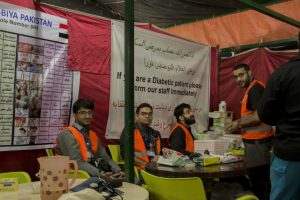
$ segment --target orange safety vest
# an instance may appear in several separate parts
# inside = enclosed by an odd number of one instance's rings
[[[134,151],[135,161],[135,165],[138,169],[142,169],[148,162],[149,164],[149,158],[147,154],[147,152],[144,141],[142,137],[142,135],[139,129],[135,129],[134,132]],[[156,152],[158,155],[161,151],[161,142],[159,136],[156,140]]]
[[[194,140],[189,131],[185,126],[179,123],[176,123],[174,127],[172,129],[169,135],[168,140],[169,142],[169,139],[176,128],[179,127],[183,130],[185,134],[185,138],[186,146],[185,151],[193,153],[194,151]]]
[[[74,127],[70,126],[69,127],[65,127],[65,129],[69,129],[70,131],[73,135],[79,146],[82,157],[83,160],[86,161],[88,160],[88,153],[85,140],[84,137],[81,132]],[[94,153],[96,152],[98,148],[98,144],[99,140],[97,134],[93,131],[90,130],[89,132],[89,136],[91,143],[92,150]]]
[[[262,122],[257,125],[252,127],[243,128],[241,129],[242,137],[242,138],[247,139],[262,139],[270,137],[274,135],[274,130],[273,132],[272,126],[270,126]],[[248,98],[248,94],[251,88],[257,83],[261,85],[265,88],[265,85],[261,82],[257,80],[253,80],[249,86],[248,87],[243,98],[241,108],[241,121],[246,120],[250,118],[254,115],[254,111],[248,110],[247,107]]]

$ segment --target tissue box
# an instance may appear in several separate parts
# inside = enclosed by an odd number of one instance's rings
[[[16,178],[1,178],[0,181],[0,191],[14,191],[18,190],[18,179]]]
[[[218,164],[220,163],[220,157],[207,157],[203,158],[203,163],[200,165],[205,166],[211,165]]]
[[[203,154],[205,150],[208,150],[211,154],[222,155],[226,152],[226,145],[225,141],[221,140],[195,140],[194,143],[194,150],[196,153],[200,153]]]

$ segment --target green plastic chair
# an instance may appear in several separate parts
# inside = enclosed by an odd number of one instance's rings
[[[53,149],[47,148],[45,150],[47,154],[47,156],[54,156],[54,154]]]
[[[0,174],[0,178],[17,178],[20,185],[21,184],[26,183],[30,183],[31,181],[31,179],[28,173],[26,172],[19,171],[17,172],[10,172],[2,173]]]
[[[125,163],[125,162],[122,158],[121,156],[120,145],[108,145],[108,147],[113,161],[114,160],[117,164],[122,165],[126,164]]]
[[[117,163],[119,165],[124,165],[125,163],[125,162],[122,158],[120,149],[120,145],[108,145],[109,150],[113,161]],[[139,173],[137,168],[135,166],[134,169],[134,173],[136,178],[139,178]]]
[[[77,179],[87,179],[91,177],[86,171],[82,170],[78,170],[77,177]],[[74,174],[74,170],[70,170],[69,173],[68,177],[69,179],[73,178]]]
[[[195,200],[206,200],[206,193],[201,179],[197,177],[181,178],[171,178],[159,177],[151,174],[143,170],[140,170],[146,184],[144,188],[148,190],[150,194],[152,200],[186,200],[187,198]],[[245,195],[236,199],[237,200],[260,200],[256,196],[250,195]]]
[[[85,179],[90,178],[90,176],[86,171],[82,170],[78,170],[77,177],[79,179]],[[54,154],[53,149],[49,148],[45,149],[45,150],[47,154],[47,156],[54,156]],[[70,170],[69,173],[68,178],[72,178],[74,175],[74,170]]]
[[[141,169],[141,174],[147,186],[146,188],[149,192],[152,200],[186,200],[187,198],[195,200],[206,200],[206,194],[204,188],[203,183],[201,179],[197,177],[181,178],[171,178],[159,177],[151,174]]]

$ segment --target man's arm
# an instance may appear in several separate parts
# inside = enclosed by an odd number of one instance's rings
[[[125,128],[123,128],[120,138],[120,152],[123,159],[125,159]]]
[[[97,153],[95,156],[99,157],[105,160],[110,166],[113,173],[115,173],[121,171],[121,169],[118,164],[113,161],[107,153],[105,149],[102,145],[100,141],[99,141]]]
[[[278,95],[280,91],[280,85],[279,81],[275,82],[276,78],[278,81],[279,79],[280,78],[276,77],[276,73],[273,73],[270,77],[266,86],[265,91],[259,105],[258,106],[257,112],[259,117],[261,121],[267,124],[275,126],[277,122],[280,118],[278,110],[280,110],[281,106],[278,99]]]
[[[232,122],[225,127],[225,131],[232,132],[239,130],[240,128],[244,128],[251,127],[258,125],[261,122],[257,114],[257,112],[256,110],[259,103],[262,97],[264,90],[263,86],[259,84],[255,84],[250,90],[248,94],[248,100],[247,105],[246,105],[248,110],[254,111],[253,115],[252,117],[245,120],[243,120],[239,119]]]
[[[76,160],[78,165],[78,169],[84,170],[85,171],[91,175],[96,177],[99,176],[99,169],[90,164],[82,159],[82,157],[79,146],[77,142],[71,132],[67,130],[65,130],[58,135],[57,140],[57,146],[55,149],[56,151],[59,155],[68,156],[70,157],[70,160]]]

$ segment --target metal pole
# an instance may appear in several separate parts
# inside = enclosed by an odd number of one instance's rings
[[[300,28],[300,22],[284,15],[274,11],[261,5],[257,3],[252,1],[253,0],[236,0],[238,1],[257,11],[264,14],[279,20],[283,22],[287,23],[295,27]]]
[[[133,43],[134,39],[134,4],[133,0],[126,0],[125,3],[125,71],[125,129],[125,133],[126,137],[125,142],[125,170],[126,176],[125,178],[127,182],[134,183],[134,47]]]

